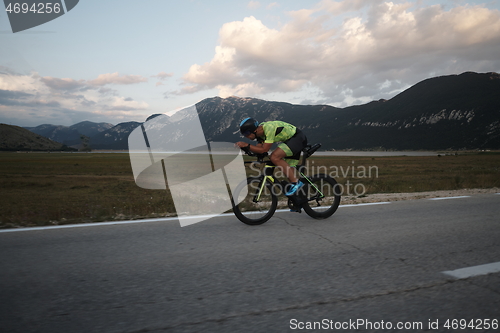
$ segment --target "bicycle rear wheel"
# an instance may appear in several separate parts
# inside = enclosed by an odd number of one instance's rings
[[[307,196],[308,200],[303,206],[304,211],[310,216],[316,219],[324,219],[329,217],[335,213],[340,203],[341,197],[341,188],[336,181],[332,177],[322,174],[318,174],[309,178],[314,185],[314,186],[305,180],[306,186],[304,186],[305,194]]]
[[[258,225],[267,222],[273,215],[276,209],[278,200],[273,191],[273,185],[264,178],[262,177],[249,177],[247,180],[239,184],[234,193],[234,198],[237,198],[240,203],[233,208],[234,213],[239,220],[248,225]],[[241,190],[245,188],[247,189],[247,193]],[[265,182],[264,186],[261,185],[264,180]]]

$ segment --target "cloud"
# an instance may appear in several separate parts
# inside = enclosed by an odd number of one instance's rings
[[[13,105],[18,105],[19,101],[26,100],[27,98],[34,97],[32,96],[34,95],[19,91],[14,91],[4,90],[0,89],[0,105],[6,105],[4,106]]]
[[[107,87],[108,84],[130,84],[144,82],[145,78],[137,75],[130,75],[120,76],[116,73],[99,75],[97,79],[89,81],[68,78],[42,77],[35,72],[28,75],[18,74],[11,70],[1,70],[0,75],[0,120],[12,122],[26,126],[36,126],[42,117],[52,119],[59,124],[69,125],[84,120],[115,122],[131,118],[140,119],[145,118],[143,112],[149,109],[149,104],[143,101],[137,101],[130,97],[120,97],[118,91]]]
[[[118,92],[114,89],[105,87],[100,87],[98,90],[99,93],[103,95],[109,94],[107,95],[116,95],[117,93]]]
[[[42,77],[40,80],[47,86],[52,89],[57,90],[68,90],[66,91],[80,89],[86,86],[85,80],[76,80],[68,78],[64,78],[60,79],[61,78],[47,77]]]
[[[277,2],[273,2],[266,6],[266,10],[267,8],[268,10],[274,8],[279,7],[279,4]]]
[[[159,81],[154,85],[156,86],[160,86],[165,84],[162,81],[164,81],[169,78],[173,76],[173,73],[167,73],[162,71],[156,75],[152,75],[151,77],[159,79],[160,81]]]
[[[109,84],[114,84],[123,85],[134,84],[148,81],[148,79],[139,75],[124,75],[120,76],[118,72],[114,73],[100,74],[96,79],[88,81],[88,84],[95,86],[103,86]]]
[[[250,1],[247,5],[248,8],[251,9],[256,9],[260,7],[261,6],[260,2],[256,1]]]
[[[135,101],[131,98],[117,97],[116,96],[110,106],[107,107],[108,110],[123,111],[129,111],[146,110],[149,106],[147,103],[143,102],[139,102]]]
[[[322,101],[337,104],[391,97],[390,94],[431,76],[469,71],[496,71],[500,65],[500,12],[480,6],[456,6],[448,10],[439,5],[425,7],[404,3],[373,1],[323,1],[310,8],[289,13],[290,21],[277,29],[269,28],[260,20],[252,16],[242,20],[224,24],[219,33],[219,42],[212,60],[203,64],[193,64],[183,77],[183,88],[174,94],[188,94],[208,89],[218,89],[220,96],[236,94],[257,97],[267,93],[296,92],[307,87],[318,90]],[[343,21],[336,20],[341,13]]]
[[[317,9],[326,11],[334,15],[337,15],[352,11],[357,11],[365,7],[376,5],[383,2],[385,0],[353,0],[343,1],[323,0],[317,5]]]
[[[59,107],[61,106],[59,102],[55,100],[48,100],[41,98],[36,98],[34,95],[19,91],[0,90],[0,106],[19,107]]]
[[[167,73],[163,71],[161,73],[160,71],[157,75],[153,75],[150,77],[153,77],[163,81],[164,80],[173,76],[173,73]]]

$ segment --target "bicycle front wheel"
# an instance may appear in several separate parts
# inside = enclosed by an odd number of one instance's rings
[[[312,183],[306,182],[305,194],[308,200],[303,206],[305,212],[310,216],[316,219],[324,219],[329,217],[335,213],[341,201],[341,188],[333,178],[327,175],[319,174],[309,178]]]
[[[258,225],[267,222],[273,215],[277,207],[277,197],[273,191],[273,184],[262,177],[249,177],[236,188],[234,196],[239,202],[233,209],[234,212],[237,218],[244,223],[250,225]],[[247,191],[243,191],[246,187]]]

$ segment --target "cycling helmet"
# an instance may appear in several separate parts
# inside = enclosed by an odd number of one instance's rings
[[[243,136],[247,136],[253,133],[255,134],[255,132],[259,124],[255,119],[248,117],[241,121],[240,126],[240,131]]]

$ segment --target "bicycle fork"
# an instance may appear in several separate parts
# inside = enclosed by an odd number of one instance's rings
[[[262,194],[266,185],[266,182],[269,180],[271,184],[274,183],[274,178],[271,176],[264,176],[261,180],[259,184],[258,190],[256,194],[253,199],[253,202],[258,203],[260,200]]]

